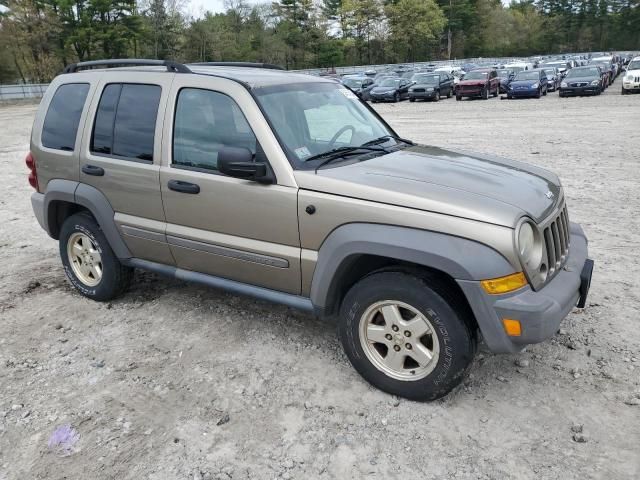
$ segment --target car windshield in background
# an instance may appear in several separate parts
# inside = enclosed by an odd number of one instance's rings
[[[627,67],[627,70],[639,70],[640,68],[640,60],[636,60],[630,62]]]
[[[343,84],[351,88],[360,88],[362,85],[362,80],[349,78],[345,78],[343,81]]]
[[[511,72],[510,70],[498,70],[497,72],[499,77],[504,78],[508,78]]]
[[[600,72],[598,68],[594,67],[587,68],[579,68],[573,69],[568,73],[567,78],[586,77],[600,77]]]
[[[439,82],[439,75],[417,75],[413,77],[414,81],[419,84],[438,84]]]
[[[396,78],[385,78],[379,85],[379,86],[384,87],[395,87],[399,85],[400,81],[400,79]]]
[[[547,77],[551,77],[556,75],[555,71],[553,70],[548,69],[544,69],[543,72]]]
[[[464,76],[464,80],[483,80],[487,79],[488,73],[486,72],[473,71],[468,73]]]
[[[540,75],[538,71],[524,71],[518,73],[515,78],[515,81],[532,80],[538,80],[540,79]]]
[[[340,85],[333,83],[305,83],[287,84],[256,88],[253,91],[272,127],[277,134],[294,168],[301,168],[308,158],[342,147],[356,147],[381,137],[394,135],[376,115],[360,102],[354,93]]]

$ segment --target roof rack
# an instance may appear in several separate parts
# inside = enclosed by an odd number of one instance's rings
[[[94,67],[134,66],[165,66],[167,71],[181,73],[192,73],[190,69],[183,64],[168,60],[138,59],[109,59],[107,60],[102,60],[88,61],[71,64],[66,66],[62,73],[74,73],[84,69],[88,69]]]
[[[195,63],[192,63],[192,65],[203,66],[218,66],[239,67],[258,68],[278,70],[286,70],[281,66],[267,63],[247,62],[199,62]]]

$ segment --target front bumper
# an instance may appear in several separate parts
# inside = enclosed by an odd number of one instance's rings
[[[513,97],[530,97],[537,96],[538,92],[538,88],[534,89],[529,88],[523,89],[515,89],[511,88],[513,89],[509,89],[507,93]]]
[[[459,96],[466,97],[473,97],[480,96],[484,93],[484,88],[482,87],[472,88],[468,87],[466,88],[462,88],[458,87],[457,93]]]
[[[602,91],[600,86],[593,86],[589,85],[584,87],[561,87],[559,91],[561,95],[595,95]]]
[[[590,285],[593,262],[588,259],[588,241],[581,227],[577,224],[572,223],[570,237],[571,245],[570,256],[562,270],[539,291],[534,291],[528,286],[511,293],[502,295],[490,295],[485,292],[478,281],[457,280],[465,294],[478,323],[485,342],[491,351],[497,353],[514,353],[520,351],[527,345],[544,341],[556,333],[561,322],[577,304],[584,306]],[[519,320],[522,328],[521,336],[511,337],[505,333],[501,320],[505,318]]]
[[[436,93],[435,89],[434,91],[417,92],[413,91],[409,91],[409,98],[422,99],[431,99],[435,98],[436,94]]]
[[[628,91],[640,91],[640,83],[631,81],[627,81],[623,80],[623,88]]]
[[[370,98],[371,100],[382,101],[390,101],[394,100],[395,94],[395,92],[389,92],[391,93],[379,94],[370,94]]]

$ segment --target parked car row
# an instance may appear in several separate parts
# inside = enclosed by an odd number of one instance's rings
[[[598,95],[611,85],[620,74],[625,71],[622,88],[622,94],[640,90],[640,57],[634,57],[630,54],[621,54],[597,52],[592,54],[568,55],[552,57],[537,57],[520,61],[476,63],[438,66],[430,64],[417,68],[401,65],[391,70],[381,72],[371,69],[359,74],[344,75],[340,81],[362,99],[374,102],[397,102],[408,99],[412,102],[419,100],[434,101],[455,96],[457,101],[472,97],[486,99],[504,93],[509,99],[524,97],[539,98],[557,90],[560,97],[583,95]]]

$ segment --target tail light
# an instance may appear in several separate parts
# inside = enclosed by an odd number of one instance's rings
[[[37,175],[36,166],[36,162],[34,157],[30,151],[26,156],[25,161],[26,165],[30,171],[28,177],[29,184],[37,191],[39,190]]]

